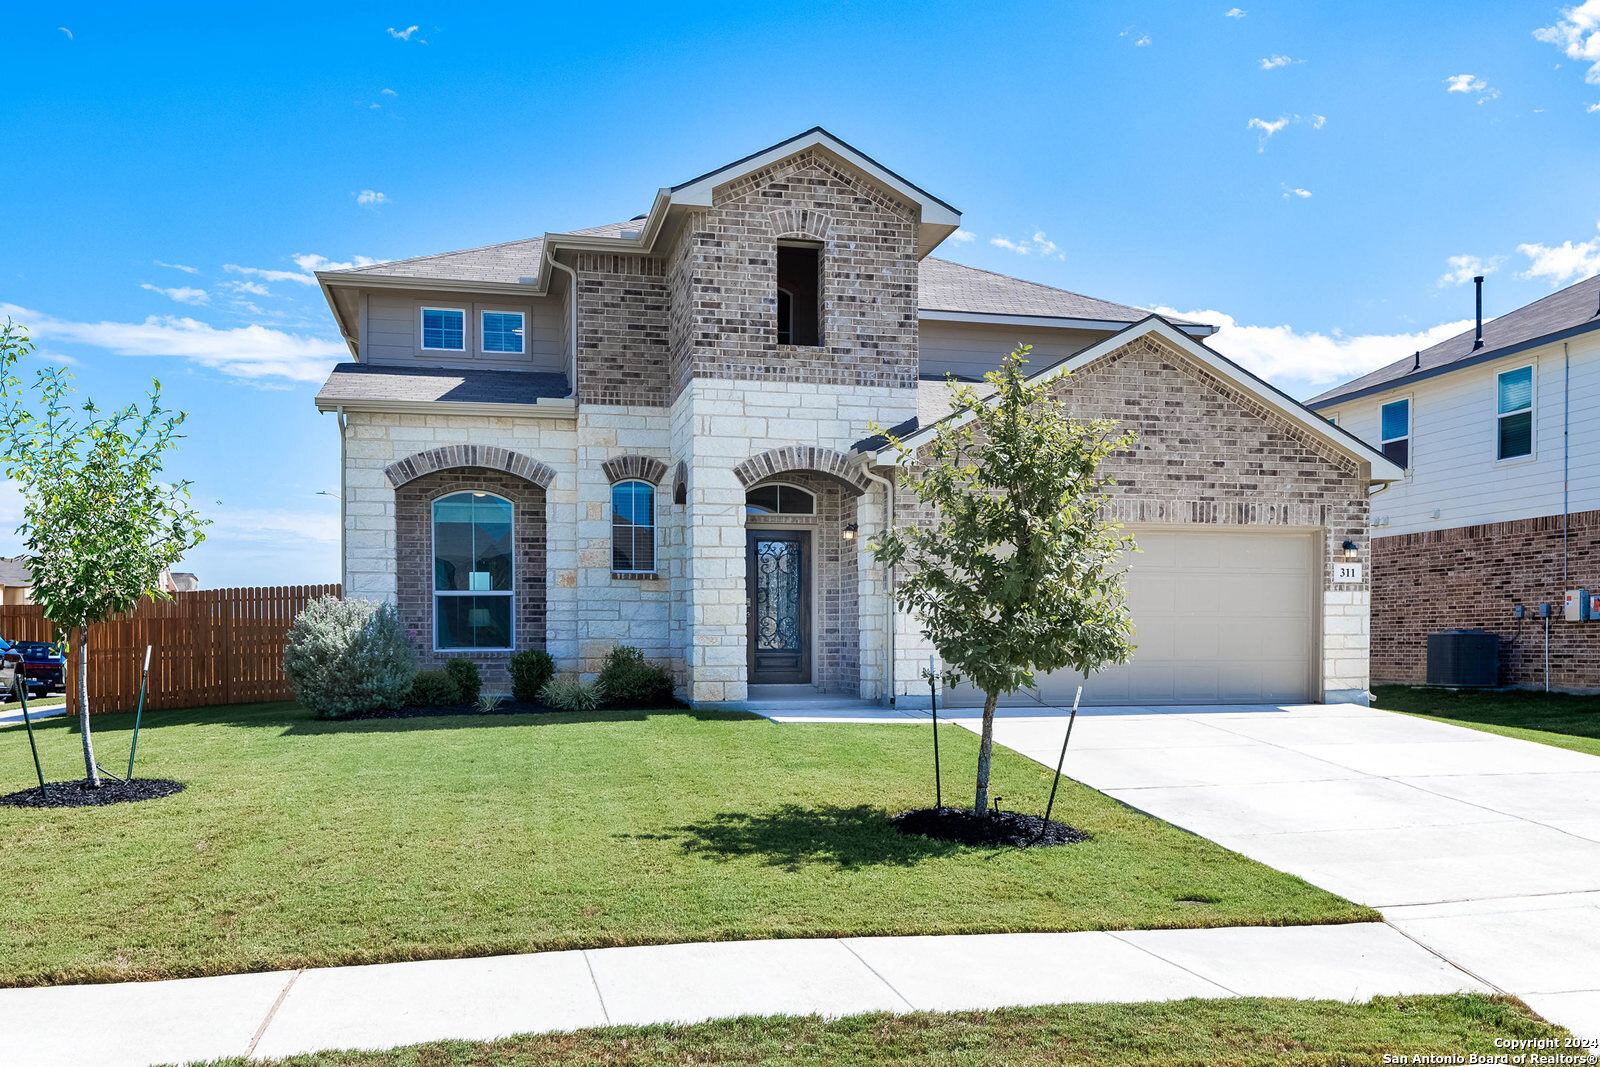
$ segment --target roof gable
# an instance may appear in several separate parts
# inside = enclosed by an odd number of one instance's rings
[[[1188,335],[1162,317],[1153,314],[1090,347],[1030,376],[1030,382],[1047,382],[1106,359],[1142,337],[1157,337],[1178,353],[1190,359],[1272,411],[1281,415],[1289,424],[1328,445],[1341,454],[1370,465],[1372,482],[1389,482],[1402,478],[1404,472],[1379,452],[1355,436],[1334,425],[1274,387]],[[925,426],[903,439],[907,447],[917,447],[931,439],[939,423]],[[958,416],[963,422],[972,416]]]

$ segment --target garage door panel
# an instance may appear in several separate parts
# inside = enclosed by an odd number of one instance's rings
[[[1085,704],[1166,704],[1240,702],[1296,702],[1310,698],[1317,598],[1312,577],[1317,540],[1309,534],[1185,528],[1131,530],[1142,552],[1129,556],[1126,585],[1137,647],[1130,662],[1093,675],[1085,685]],[[1019,694],[1011,703],[1070,704],[1080,679],[1070,671],[1040,677],[1036,694]],[[951,704],[982,704],[982,695],[954,690],[946,696]]]

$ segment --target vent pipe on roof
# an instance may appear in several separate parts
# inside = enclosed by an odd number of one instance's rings
[[[1473,278],[1476,289],[1476,333],[1473,347],[1473,351],[1482,348],[1484,344],[1483,337],[1483,318],[1482,301],[1484,276],[1480,275]]]
[[[1414,363],[1413,370],[1420,370],[1420,350],[1417,350],[1414,354]]]

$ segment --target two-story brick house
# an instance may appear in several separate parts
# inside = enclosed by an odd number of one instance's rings
[[[649,211],[625,223],[318,275],[354,359],[335,368],[316,404],[338,415],[343,461],[344,584],[353,595],[394,600],[427,661],[467,654],[500,673],[510,649],[547,647],[563,670],[592,672],[612,645],[625,642],[673,665],[683,696],[698,705],[741,705],[755,693],[833,692],[880,700],[921,696],[928,649],[913,620],[893,610],[889,575],[863,546],[897,511],[893,468],[869,438],[873,423],[920,435],[948,412],[946,373],[975,378],[1021,342],[1033,344],[1033,367],[1058,379],[1082,415],[1114,414],[1139,428],[1141,443],[1117,461],[1117,510],[1142,540],[1129,582],[1142,647],[1133,665],[1097,677],[1086,698],[1100,703],[1360,699],[1366,689],[1366,584],[1337,581],[1336,565],[1366,558],[1368,487],[1400,475],[1382,456],[1236,367],[1200,342],[1211,328],[938,260],[929,254],[960,225],[957,210],[818,128],[655,195]],[[1047,679],[1039,695],[1053,700],[1069,679]]]

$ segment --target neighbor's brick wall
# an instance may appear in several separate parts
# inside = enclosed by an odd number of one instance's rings
[[[917,211],[822,149],[809,149],[719,187],[708,210],[691,217],[680,245],[672,252],[673,360],[671,375],[675,396],[694,378],[704,378],[902,388],[915,387],[917,372]],[[779,238],[814,240],[823,243],[823,346],[815,348],[776,344],[776,249]]]
[[[668,368],[668,287],[666,262],[661,258],[585,252],[575,256],[578,298],[577,397],[580,403],[619,405],[665,406],[670,403]]]
[[[1372,672],[1375,683],[1421,684],[1426,680],[1426,637],[1430,633],[1459,628],[1482,629],[1502,636],[1500,684],[1541,688],[1544,683],[1544,623],[1537,616],[1537,604],[1549,602],[1557,614],[1550,622],[1550,684],[1555,689],[1600,690],[1600,622],[1567,622],[1563,617],[1563,547],[1561,515],[1541,517],[1375,538],[1373,546]],[[1568,531],[1568,579],[1571,588],[1600,588],[1600,510],[1571,514]],[[1529,617],[1519,622],[1511,615],[1515,604],[1527,604]]]
[[[489,491],[511,500],[514,507],[514,639],[517,650],[545,647],[546,619],[546,536],[545,491],[534,484],[512,474],[480,467],[459,467],[423,475],[395,490],[397,608],[402,624],[411,630],[421,669],[438,669],[450,658],[465,657],[479,663],[486,687],[504,689],[509,683],[509,652],[434,652],[432,609],[431,503],[439,497],[459,491]]]

